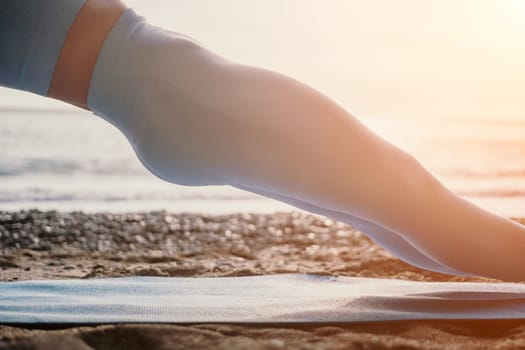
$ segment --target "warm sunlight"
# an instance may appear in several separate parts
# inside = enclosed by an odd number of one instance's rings
[[[516,26],[516,29],[521,30],[521,35],[525,34],[523,31],[525,28],[525,2],[521,0],[510,0],[498,2],[500,6],[504,8],[504,12],[506,15],[508,20],[511,24]]]
[[[366,1],[270,0],[262,2],[235,0],[156,1],[154,7],[146,0],[131,0],[127,2],[151,22],[163,27],[192,36],[216,52],[236,61],[277,70],[314,86],[360,116],[417,117],[456,117],[492,119],[524,119],[525,63],[525,1],[516,0],[496,1],[432,1],[402,0],[394,2],[377,0]],[[0,89],[0,105],[18,106],[26,101],[33,105],[56,107],[61,105],[27,94]]]
[[[503,1],[477,2],[476,6],[472,6],[473,13],[479,20],[477,27],[479,34],[483,34],[486,40],[493,41],[496,46],[498,41],[501,46],[515,46],[520,49],[524,48],[523,44],[525,36],[525,2],[518,0],[507,0]]]
[[[412,349],[525,348],[525,0],[0,0],[0,348],[68,349],[157,348],[277,349],[408,348]]]

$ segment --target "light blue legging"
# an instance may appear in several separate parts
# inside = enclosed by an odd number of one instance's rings
[[[129,8],[119,20],[106,39],[97,60],[89,90],[88,105],[91,110],[121,130],[144,165],[157,176],[170,182],[186,185],[230,185],[281,200],[301,208],[347,222],[366,233],[392,253],[415,265],[440,272],[481,275],[509,280],[525,280],[525,227],[485,211],[458,197],[444,187],[413,158],[373,133],[342,108],[314,89],[278,73],[233,62],[208,50],[191,38],[150,25]],[[7,47],[0,55],[0,83],[5,86],[24,89],[45,95],[45,89],[31,89],[30,78],[19,84],[13,71],[40,71],[23,58],[32,49],[18,50],[18,58],[4,59],[12,45],[24,46],[28,43],[9,39],[16,31],[17,21],[10,20],[15,30],[5,30],[0,24],[0,37]],[[36,32],[29,21],[22,30],[27,33]],[[11,3],[11,15],[24,10]]]

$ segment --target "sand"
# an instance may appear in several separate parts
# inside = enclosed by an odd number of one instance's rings
[[[312,273],[345,276],[380,277],[432,281],[495,281],[490,279],[455,277],[414,268],[393,257],[350,226],[322,217],[296,212],[267,215],[245,214],[217,216],[160,212],[120,214],[95,214],[28,211],[0,213],[0,281],[39,279],[112,277],[119,276],[232,276],[268,274],[289,272]],[[0,326],[0,349],[210,349],[440,349],[455,348],[504,349],[525,348],[525,321],[468,321],[454,322],[414,321],[410,322],[387,322],[375,324],[314,326],[249,326],[216,324],[194,325],[156,325],[152,324],[112,325],[55,329],[34,329]]]

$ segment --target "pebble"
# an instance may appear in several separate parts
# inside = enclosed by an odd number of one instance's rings
[[[279,339],[270,339],[272,340],[268,340],[268,345],[272,348],[283,348],[285,344],[285,342],[283,340]]]
[[[265,214],[248,214],[244,213],[214,216],[185,213],[174,214],[163,211],[122,214],[67,212],[31,210],[27,211],[0,211],[0,252],[6,257],[21,250],[28,251],[44,251],[54,256],[59,252],[86,254],[96,253],[102,259],[129,254],[155,254],[161,257],[183,257],[200,256],[208,254],[221,254],[238,257],[247,260],[256,260],[262,252],[266,251],[281,257],[297,254],[312,261],[335,259],[353,260],[358,259],[361,252],[377,253],[371,242],[363,242],[362,234],[355,233],[350,226],[313,215],[300,212]],[[353,247],[355,255],[343,253],[347,247]],[[63,265],[64,270],[78,269],[77,265]],[[62,264],[50,262],[49,266]],[[103,268],[100,263],[93,268]]]

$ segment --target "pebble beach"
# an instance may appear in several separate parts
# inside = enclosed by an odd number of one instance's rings
[[[92,278],[127,276],[239,276],[284,273],[312,273],[328,275],[393,278],[423,281],[495,281],[477,277],[457,277],[422,270],[409,265],[390,255],[360,232],[347,225],[328,218],[300,212],[283,212],[272,214],[250,214],[208,215],[160,211],[127,213],[93,213],[28,210],[0,212],[0,280],[4,282],[37,279]],[[223,349],[441,349],[449,348],[512,349],[525,346],[525,325],[521,322],[498,321],[456,322],[412,321],[391,323],[293,327],[289,326],[249,326],[220,324],[186,325],[125,324],[55,329],[34,329],[0,326],[0,349],[142,349],[147,347],[158,349],[204,349],[212,347]]]

